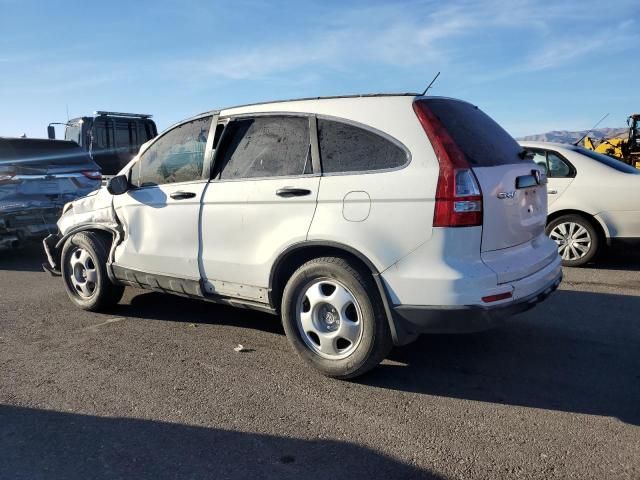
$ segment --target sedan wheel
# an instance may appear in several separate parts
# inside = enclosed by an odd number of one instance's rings
[[[563,260],[576,261],[586,256],[590,251],[592,243],[592,239],[590,234],[583,226],[573,222],[569,222],[559,224],[552,230],[550,235],[551,239],[555,241],[558,246],[559,254]]]
[[[546,230],[547,234],[557,245],[559,254],[562,260],[562,264],[565,266],[575,267],[582,266],[593,260],[599,249],[599,238],[598,233],[592,223],[585,218],[579,215],[572,214],[559,217],[550,222]]]

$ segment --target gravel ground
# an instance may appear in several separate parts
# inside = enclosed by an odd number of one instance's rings
[[[74,309],[64,293],[62,281],[40,272],[41,252],[37,249],[0,253],[0,479],[224,478],[490,478],[640,478],[640,254],[627,259],[623,251],[609,256],[592,268],[566,270],[562,288],[542,305],[494,331],[462,336],[424,336],[413,345],[395,350],[380,367],[354,383],[326,379],[303,366],[288,345],[277,317],[129,288],[119,306],[101,315]],[[241,354],[232,350],[239,342],[250,350]]]

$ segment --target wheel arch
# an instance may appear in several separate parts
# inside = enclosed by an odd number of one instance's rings
[[[582,217],[593,225],[603,242],[608,242],[609,238],[609,231],[606,225],[596,216],[581,210],[575,209],[564,209],[553,212],[547,216],[547,225],[558,218],[567,215],[577,215]]]
[[[117,228],[102,224],[84,224],[75,226],[68,230],[65,234],[61,236],[57,243],[55,247],[58,249],[62,248],[66,240],[77,233],[95,231],[93,232],[107,233],[111,234],[113,238],[120,233]]]
[[[61,236],[53,249],[54,261],[61,267],[61,256],[63,247],[66,241],[74,235],[83,232],[90,232],[97,233],[105,237],[109,236],[111,243],[107,258],[108,258],[106,268],[107,274],[112,283],[116,284],[119,282],[114,275],[111,265],[114,250],[118,243],[118,239],[120,238],[121,232],[116,226],[107,225],[98,223],[88,223],[74,226]]]
[[[269,278],[269,303],[276,311],[280,312],[280,304],[286,283],[296,269],[309,260],[324,256],[338,256],[352,260],[371,273],[384,306],[386,316],[394,343],[398,345],[404,344],[409,340],[396,325],[392,316],[388,294],[380,276],[380,272],[372,261],[360,251],[338,242],[317,240],[302,242],[289,246],[276,259],[272,267]]]

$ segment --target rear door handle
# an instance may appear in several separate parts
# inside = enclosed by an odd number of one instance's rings
[[[311,194],[311,190],[300,188],[288,187],[284,187],[277,190],[276,193],[278,196],[286,198],[310,195]]]
[[[556,190],[548,190],[548,194],[556,194],[559,192]]]
[[[173,199],[178,200],[194,198],[197,194],[193,192],[177,191],[178,192],[171,193],[170,196]]]

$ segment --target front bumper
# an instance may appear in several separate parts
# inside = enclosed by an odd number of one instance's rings
[[[439,306],[399,305],[392,308],[392,312],[396,325],[400,325],[404,331],[411,334],[428,333],[468,333],[482,331],[501,325],[506,320],[514,315],[527,311],[544,300],[559,287],[562,279],[562,271],[557,278],[540,290],[532,294],[514,301],[493,306],[481,306],[477,305],[465,306]]]

